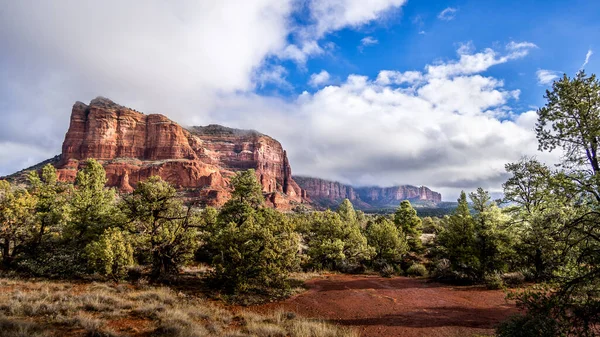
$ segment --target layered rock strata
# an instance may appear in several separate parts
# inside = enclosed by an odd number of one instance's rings
[[[69,127],[63,145],[61,158],[58,164],[60,178],[64,180],[74,180],[77,170],[83,163],[85,159],[92,158],[101,162],[107,171],[108,185],[117,187],[123,191],[131,191],[137,183],[157,174],[179,189],[212,205],[221,206],[229,197],[230,189],[229,180],[236,171],[254,169],[269,203],[276,208],[288,208],[305,201],[306,194],[293,179],[287,155],[278,141],[255,131],[233,129],[217,125],[184,128],[161,114],[144,114],[100,97],[91,101],[89,105],[80,102],[74,103]]]

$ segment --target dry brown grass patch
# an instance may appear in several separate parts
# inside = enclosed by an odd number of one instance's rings
[[[236,315],[221,304],[179,293],[165,287],[137,287],[107,283],[73,284],[67,282],[33,281],[6,279],[0,278],[0,327],[1,337],[44,336],[60,336],[70,334],[100,337],[127,336],[167,336],[184,337],[207,336],[221,337],[228,336],[246,336],[267,337],[288,336],[292,337],[355,336],[350,331],[317,321],[301,319],[292,314],[280,312],[264,315],[243,311]]]

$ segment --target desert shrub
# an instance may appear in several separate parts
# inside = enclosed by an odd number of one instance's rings
[[[381,217],[367,225],[366,231],[366,235],[369,246],[373,247],[375,251],[375,255],[374,259],[380,263],[383,262],[383,267],[389,263],[395,263],[399,262],[403,255],[407,253],[408,249],[408,245],[404,236],[393,223],[383,217]],[[376,269],[378,264],[373,264]]]
[[[526,277],[525,276],[522,272],[512,272],[510,273],[506,273],[502,275],[502,279],[505,284],[509,286],[517,286],[522,285],[525,281]]]
[[[158,317],[159,321],[158,326],[152,334],[152,336],[185,337],[199,337],[208,336],[208,331],[203,326],[195,322],[186,312],[176,309],[172,309],[159,313]]]
[[[103,321],[84,314],[80,314],[75,318],[73,323],[85,330],[85,337],[119,337],[120,335],[111,330],[106,328],[105,323]]]
[[[261,187],[257,180],[254,170],[248,170],[237,174],[231,181],[233,188],[232,197],[224,206],[217,220],[221,227],[211,239],[212,248],[216,253],[213,262],[214,271],[213,278],[219,286],[233,292],[244,292],[255,289],[287,289],[286,281],[289,273],[298,268],[299,262],[297,253],[299,248],[298,236],[294,230],[294,224],[287,216],[273,209],[264,207],[264,203]]]
[[[322,269],[336,270],[352,268],[359,268],[363,262],[370,260],[374,253],[374,249],[368,246],[366,237],[362,233],[358,224],[342,220],[341,216],[337,213],[328,210],[324,212],[314,212],[311,216],[311,220],[310,230],[304,235],[304,239],[308,247],[307,254],[309,257],[308,266],[317,270]]]
[[[406,271],[407,275],[412,276],[418,276],[423,277],[428,275],[428,271],[424,265],[417,263],[413,263]]]
[[[384,277],[390,277],[396,274],[396,270],[392,265],[388,264],[384,264],[384,265],[380,270],[380,274]]]
[[[286,289],[285,281],[289,273],[298,267],[297,251],[298,247],[298,238],[287,218],[275,210],[264,208],[249,213],[241,224],[231,222],[222,230],[214,240],[219,250],[220,254],[216,256],[213,263],[214,269],[214,278],[224,287],[235,292],[243,292],[255,288],[271,288]]]
[[[18,320],[8,318],[0,316],[0,335],[3,337],[46,337],[51,335],[44,331],[38,324],[30,322],[26,322]]]
[[[29,257],[18,261],[18,267],[20,271],[36,276],[41,276],[55,278],[74,278],[81,277],[87,274],[88,270],[84,251],[71,246],[63,242],[55,241],[49,241],[40,246],[38,252],[35,256]]]
[[[542,315],[515,315],[500,324],[496,331],[496,337],[552,337],[567,336],[562,330],[559,323],[550,316]]]
[[[485,284],[487,289],[491,290],[495,290],[503,288],[504,284],[501,274],[495,273],[494,274],[490,274],[485,276],[484,281]]]
[[[92,270],[102,275],[109,276],[118,279],[123,279],[127,274],[127,268],[133,264],[133,250],[131,245],[120,230],[117,228],[109,228],[102,234],[98,240],[88,244],[85,249],[89,264]]]

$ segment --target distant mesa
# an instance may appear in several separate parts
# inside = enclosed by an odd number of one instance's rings
[[[43,164],[51,163],[57,167],[60,180],[74,181],[78,169],[90,158],[98,160],[106,170],[109,186],[116,187],[124,192],[131,192],[138,183],[156,174],[175,186],[187,197],[199,200],[206,205],[221,206],[230,198],[230,179],[237,171],[254,169],[269,206],[288,211],[301,203],[322,206],[335,206],[345,198],[350,199],[356,207],[365,209],[398,204],[400,200],[425,200],[435,202],[441,202],[441,195],[425,187],[397,186],[387,188],[371,187],[356,188],[338,183],[316,178],[294,177],[286,152],[278,141],[255,130],[241,130],[218,125],[183,127],[160,114],[145,114],[118,104],[105,97],[97,97],[88,104],[77,102],[73,105],[69,128],[65,136],[61,154],[28,169],[40,169]],[[7,177],[14,180],[24,179],[24,170]]]
[[[409,200],[412,202],[428,202],[436,204],[441,202],[441,194],[431,190],[424,186],[419,187],[410,185],[406,185],[387,187],[355,187],[337,182],[317,178],[301,176],[293,176],[294,179],[302,189],[306,191],[312,202],[322,207],[330,207],[335,206],[340,203],[343,199],[348,199],[359,209],[371,209],[397,207],[402,200]]]

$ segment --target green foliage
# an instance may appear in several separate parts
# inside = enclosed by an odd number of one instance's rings
[[[437,238],[438,245],[440,246],[442,257],[446,258],[450,261],[451,269],[464,275],[464,277],[476,279],[477,275],[477,271],[479,267],[479,261],[477,256],[476,241],[475,224],[469,210],[465,192],[462,191],[458,200],[458,207],[452,215],[447,218],[447,222],[445,230],[440,233]]]
[[[238,172],[231,180],[231,184],[233,188],[232,196],[232,200],[248,203],[251,207],[256,208],[262,205],[264,202],[262,191],[262,187],[256,177],[255,170],[249,168],[249,170]]]
[[[118,228],[109,228],[100,236],[98,240],[91,243],[86,246],[85,250],[89,265],[94,272],[117,279],[123,279],[127,274],[127,268],[134,264],[133,257],[133,249],[129,241]]]
[[[29,192],[36,198],[35,213],[37,225],[39,227],[34,244],[31,248],[32,253],[36,253],[37,248],[44,243],[45,238],[49,235],[51,240],[56,237],[69,218],[68,198],[71,191],[71,185],[58,182],[57,172],[53,165],[48,164],[41,170],[41,177],[35,170],[29,173],[28,178],[30,185]]]
[[[506,271],[508,258],[511,254],[510,238],[508,234],[505,230],[508,219],[501,211],[494,201],[492,202],[488,192],[479,187],[476,192],[470,194],[475,214],[473,218],[475,225],[475,248],[477,252],[478,263],[478,275],[480,279],[488,275]]]
[[[225,224],[213,240],[218,253],[214,258],[213,262],[215,277],[224,287],[235,292],[245,292],[251,289],[268,287],[282,289],[286,287],[285,281],[289,273],[298,267],[298,238],[292,225],[285,215],[272,209],[262,208],[244,215],[244,221],[240,224],[232,222]]]
[[[506,208],[513,223],[514,247],[517,253],[519,267],[532,270],[533,278],[538,281],[550,279],[554,270],[562,263],[563,256],[561,249],[560,229],[563,225],[564,220],[572,217],[573,210],[566,194],[556,190],[557,176],[547,167],[534,159],[525,158],[518,162],[506,165],[506,171],[512,175],[503,185],[504,189],[505,200],[513,205]]]
[[[421,252],[423,248],[422,243],[420,238],[422,233],[422,221],[417,215],[417,211],[412,206],[408,200],[403,200],[397,209],[394,214],[394,222],[400,231],[405,234],[407,240],[411,251]]]
[[[218,221],[219,211],[213,207],[207,207],[197,215],[196,220],[197,225],[200,230],[199,236],[201,243],[197,252],[196,253],[196,260],[204,262],[211,262],[218,252],[217,242],[215,240],[223,227],[221,223]]]
[[[374,260],[388,264],[398,263],[401,259],[408,251],[408,245],[404,236],[397,228],[394,224],[384,217],[380,217],[368,225],[366,231],[366,235],[369,246],[375,250]]]
[[[13,260],[25,251],[30,244],[35,240],[37,229],[35,226],[35,212],[36,199],[27,190],[20,188],[14,188],[6,181],[0,181],[0,253],[2,257],[2,263],[5,268],[11,267]]]
[[[92,159],[87,160],[84,168],[77,173],[75,184],[75,189],[72,197],[69,202],[69,220],[66,226],[64,235],[66,240],[71,240],[74,247],[85,247],[88,243],[97,239],[105,229],[113,225],[117,221],[118,212],[115,201],[115,191],[111,189],[106,189],[105,185],[107,181],[105,172],[101,164]]]
[[[357,223],[353,223],[342,220],[341,216],[337,213],[328,210],[324,212],[316,212],[312,214],[310,231],[305,235],[304,239],[308,246],[307,253],[310,259],[309,263],[313,268],[324,269],[339,270],[346,267],[357,267],[365,261],[370,259],[374,253],[374,249],[368,246],[366,237],[362,234],[360,228]]]
[[[575,77],[571,79],[565,75],[553,83],[552,90],[547,90],[545,97],[547,101],[546,105],[538,110],[538,120],[536,126],[536,133],[540,150],[546,150],[551,151],[557,148],[564,150],[565,155],[563,163],[563,167],[575,167],[586,165],[591,168],[594,176],[600,172],[597,155],[598,151],[598,138],[600,134],[600,83],[595,75],[587,76],[584,71],[579,71]]]
[[[428,216],[423,218],[422,219],[422,223],[423,233],[434,234],[439,234],[443,229],[443,227],[441,223],[441,218]]]
[[[573,80],[565,76],[554,83],[552,89],[546,92],[547,104],[539,110],[536,131],[540,150],[563,150],[562,170],[548,174],[544,168],[533,163],[527,167],[522,163],[512,167],[513,180],[508,182],[508,187],[520,193],[510,197],[519,201],[521,206],[517,219],[522,219],[525,225],[540,230],[539,236],[545,236],[540,240],[525,240],[525,245],[535,249],[535,269],[547,282],[548,288],[535,289],[516,296],[517,304],[525,310],[525,314],[506,323],[498,330],[501,336],[591,336],[595,334],[600,323],[599,309],[600,305],[600,242],[600,171],[597,154],[600,131],[600,84],[594,75],[589,77],[581,70]],[[522,193],[530,191],[529,186],[542,193]]]
[[[352,204],[349,199],[344,199],[342,203],[338,206],[337,212],[340,216],[341,220],[350,224],[356,224],[357,222],[357,215]]]
[[[418,263],[414,263],[406,270],[407,275],[411,276],[415,276],[424,277],[428,275],[428,271],[424,265]]]
[[[132,194],[123,198],[122,208],[124,213],[130,222],[127,226],[135,235],[137,249],[151,261],[153,277],[158,277],[176,273],[182,265],[191,259],[198,245],[199,233],[191,223],[194,215],[190,207],[185,209],[174,188],[159,177],[151,177],[144,182],[140,182]]]
[[[221,285],[235,292],[244,292],[250,289],[266,287],[275,288],[286,288],[285,280],[290,272],[298,267],[298,252],[299,246],[298,237],[294,230],[294,223],[285,215],[272,209],[262,207],[263,202],[261,188],[252,169],[238,174],[232,180],[233,196],[224,206],[215,222],[214,212],[205,213],[204,220],[206,232],[213,237],[207,238],[208,250],[214,254],[213,263],[215,270],[214,275]]]

